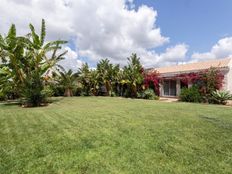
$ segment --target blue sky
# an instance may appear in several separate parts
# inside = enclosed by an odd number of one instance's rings
[[[189,45],[189,49],[188,56],[194,52],[205,52],[211,49],[212,46],[220,39],[228,36],[232,36],[232,0],[135,0],[136,7],[137,7],[143,4],[153,7],[158,13],[157,24],[161,29],[162,35],[170,37],[170,44],[177,43],[185,43]],[[156,50],[162,50],[166,47],[161,47]]]
[[[189,62],[203,61],[228,57],[232,57],[232,0],[96,0],[22,0],[1,0],[0,12],[0,20],[1,22],[0,33],[7,33],[8,28],[12,23],[16,24],[17,30],[19,34],[28,34],[28,24],[33,23],[39,30],[42,17],[46,20],[47,28],[47,39],[50,40],[62,39],[69,40],[69,44],[62,49],[68,50],[67,58],[63,61],[63,65],[68,68],[76,69],[84,62],[88,62],[93,68],[99,60],[103,58],[108,58],[113,63],[120,63],[123,67],[127,62],[127,58],[133,53],[137,53],[140,58],[142,64],[146,67],[153,67],[174,65]]]

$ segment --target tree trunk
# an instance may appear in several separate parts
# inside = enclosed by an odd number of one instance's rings
[[[67,97],[72,97],[73,95],[72,89],[68,88],[66,88],[65,91],[64,96]]]
[[[111,86],[109,81],[106,81],[105,85],[106,89],[107,90],[106,95],[109,96],[111,90]]]

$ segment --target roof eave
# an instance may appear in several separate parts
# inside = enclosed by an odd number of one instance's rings
[[[180,74],[195,73],[201,71],[207,70],[208,68],[204,69],[200,69],[187,71],[178,71],[174,72],[160,73],[161,76],[165,77],[170,76],[174,76]],[[218,68],[222,71],[226,71],[229,70],[229,67],[227,66],[225,67],[220,67]]]

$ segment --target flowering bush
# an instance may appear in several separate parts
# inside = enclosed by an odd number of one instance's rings
[[[195,84],[201,88],[205,88],[205,93],[210,93],[213,91],[218,90],[223,86],[223,82],[224,76],[220,70],[216,68],[212,67],[207,70],[204,70],[197,73],[189,73],[178,75],[174,78],[178,78],[180,79],[182,83],[186,84],[186,85],[191,83],[194,84]]]
[[[210,94],[214,91],[221,89],[223,85],[224,76],[220,70],[216,68],[211,67],[211,68],[207,70],[202,74],[201,78],[204,83],[203,84],[206,89],[205,88],[205,92],[206,94]]]
[[[145,74],[144,81],[144,85],[146,89],[151,88],[149,89],[153,89],[156,95],[158,96],[160,95],[159,86],[160,81],[161,77],[160,79],[159,74],[158,72],[153,72],[151,73]]]
[[[199,73],[190,73],[178,75],[177,77],[180,78],[181,82],[186,85],[188,85],[190,83],[194,83],[199,80],[201,79],[201,72]]]
[[[196,85],[198,88],[200,93],[204,100],[202,101],[209,103],[214,103],[212,96],[213,91],[215,91],[221,89],[223,85],[224,76],[220,70],[212,67],[207,70],[201,71],[197,73],[191,73],[178,75],[177,77],[180,78],[181,82],[187,85],[191,83],[192,84]]]

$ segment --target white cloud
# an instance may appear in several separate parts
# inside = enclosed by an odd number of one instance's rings
[[[69,47],[63,47],[65,48],[61,48],[63,49],[59,51],[61,52],[68,51],[66,55],[65,54],[65,59],[61,61],[60,62],[59,64],[63,66],[66,69],[72,69],[73,71],[77,71],[78,69],[79,68],[80,68],[83,63],[82,61],[78,59],[78,56],[76,51],[74,51]]]
[[[141,58],[142,63],[146,66],[152,67],[150,66],[173,64],[180,61],[184,61],[188,47],[187,45],[183,44],[176,45],[166,49],[164,53],[157,54],[154,50],[155,48],[163,45],[169,42],[169,38],[162,35],[160,28],[156,26],[157,11],[147,6],[143,5],[139,7],[135,11],[133,0],[60,0],[25,0],[21,1],[13,0],[1,0],[0,15],[1,26],[0,31],[2,33],[6,33],[11,23],[15,23],[20,34],[26,34],[28,31],[28,25],[30,22],[34,24],[36,28],[40,28],[41,17],[42,18],[46,19],[48,39],[75,39],[75,43],[78,48],[76,53],[68,47],[69,52],[66,59],[63,63],[66,67],[74,68],[75,64],[81,65],[80,59],[71,57],[87,57],[92,61],[97,61],[102,58],[109,58],[112,62],[117,63],[125,64],[127,56],[128,57],[135,51]]]
[[[192,61],[199,61],[213,59],[217,59],[229,57],[232,57],[232,37],[227,37],[220,39],[211,49],[209,52],[201,53],[194,53],[192,56]]]
[[[167,48],[165,52],[160,54],[158,54],[154,51],[149,51],[143,50],[143,53],[139,54],[141,57],[142,62],[146,67],[163,66],[173,65],[176,64],[186,61],[186,54],[188,50],[188,46],[185,44],[178,44],[178,45],[171,47]]]
[[[180,44],[173,47],[169,48],[168,49],[167,47],[166,52],[161,54],[160,56],[160,60],[163,60],[171,62],[184,61],[186,57],[186,54],[188,50],[188,46],[185,44]]]

